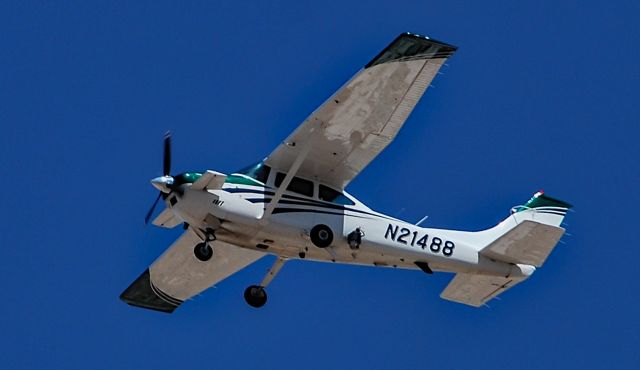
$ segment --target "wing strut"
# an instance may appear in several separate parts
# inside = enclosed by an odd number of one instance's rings
[[[278,273],[281,269],[286,261],[286,257],[279,256],[276,260],[273,265],[270,269],[267,274],[263,279],[260,284],[261,287],[267,287],[273,279]]]
[[[262,226],[267,225],[269,216],[271,215],[291,181],[308,155],[312,146],[312,140],[310,140],[305,143],[303,143],[301,151],[296,158],[269,204],[267,206],[259,222]],[[313,129],[310,133],[310,138],[313,133]]]

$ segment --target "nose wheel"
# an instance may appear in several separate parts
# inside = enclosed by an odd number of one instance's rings
[[[194,249],[194,253],[197,259],[204,262],[210,260],[213,255],[213,251],[211,247],[208,243],[203,242],[197,244]]]
[[[197,244],[194,248],[194,253],[197,259],[204,262],[210,260],[213,255],[213,250],[209,243],[216,240],[214,233],[208,229],[205,235],[205,241]]]

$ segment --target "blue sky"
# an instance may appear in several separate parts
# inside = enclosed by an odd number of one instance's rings
[[[4,177],[0,267],[5,302],[0,309],[2,368],[192,368],[248,369],[351,368],[384,369],[418,368],[638,368],[640,340],[637,225],[640,121],[638,52],[640,5],[633,1],[437,2],[417,1],[304,3],[295,1],[247,2],[44,2],[0,2],[0,170]],[[438,299],[452,275],[299,262],[288,263],[269,289],[269,303],[261,310],[250,309],[242,299],[243,288],[260,280],[273,258],[263,259],[168,315],[130,307],[119,301],[118,294],[174,240],[181,231],[142,227],[143,216],[157,194],[148,181],[161,173],[161,138],[166,129],[174,131],[174,171],[213,169],[227,173],[264,157],[320,104],[397,35],[405,31],[429,35],[460,47],[393,142],[347,189],[374,209],[415,222],[428,213],[427,226],[475,230],[491,227],[540,189],[576,205],[567,219],[569,234],[532,278],[490,303],[490,308],[474,309]]]

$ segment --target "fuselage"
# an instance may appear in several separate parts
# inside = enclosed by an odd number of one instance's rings
[[[478,253],[481,241],[476,233],[420,227],[372,210],[361,202],[347,193],[342,192],[332,202],[321,199],[318,190],[322,184],[313,184],[316,190],[304,195],[294,191],[285,191],[273,212],[268,218],[263,218],[267,206],[278,190],[271,175],[263,183],[243,174],[234,174],[227,177],[226,181],[220,189],[208,190],[192,190],[189,184],[182,185],[182,193],[172,192],[165,200],[168,207],[187,224],[199,230],[214,228],[216,239],[244,248],[259,250],[290,259],[307,259],[317,261],[411,269],[423,268],[429,271],[472,272],[504,276],[513,273],[513,265],[491,260]],[[319,248],[311,241],[310,232],[315,225],[327,225],[333,234],[333,241],[328,248]],[[355,248],[348,243],[348,235],[357,230],[362,233],[361,243]]]

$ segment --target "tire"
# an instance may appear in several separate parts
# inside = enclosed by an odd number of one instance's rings
[[[211,247],[206,243],[203,242],[196,245],[194,249],[194,253],[197,259],[204,262],[210,260],[213,255],[213,251]]]
[[[260,286],[253,285],[246,288],[244,292],[244,297],[246,302],[251,306],[255,308],[260,308],[265,304],[267,300],[267,296],[266,292],[264,288]]]
[[[333,233],[331,229],[326,225],[320,224],[313,227],[310,232],[310,236],[312,243],[316,246],[320,248],[325,248],[330,246],[333,240]]]

